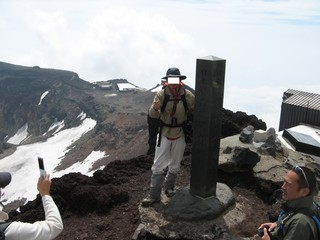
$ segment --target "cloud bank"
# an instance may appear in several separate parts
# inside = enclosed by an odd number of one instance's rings
[[[156,85],[169,67],[176,66],[188,77],[184,83],[195,87],[195,71],[196,59],[210,55],[226,59],[225,107],[234,111],[239,110],[254,114],[267,122],[268,126],[277,128],[279,120],[282,93],[290,88],[305,91],[320,92],[318,58],[320,54],[320,2],[316,0],[298,1],[275,0],[187,1],[169,1],[165,0],[149,1],[144,0],[126,1],[107,1],[97,0],[61,1],[35,0],[26,2],[19,0],[5,0],[0,2],[0,30],[2,34],[0,45],[5,46],[0,53],[0,61],[29,66],[37,65],[50,68],[65,69],[77,72],[81,78],[90,82],[118,78],[125,78],[136,85],[147,88],[151,88]]]

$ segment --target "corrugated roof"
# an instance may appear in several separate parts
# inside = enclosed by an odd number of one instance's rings
[[[283,103],[304,107],[306,107],[310,109],[320,110],[320,94],[310,93],[296,90],[290,89],[283,93]]]

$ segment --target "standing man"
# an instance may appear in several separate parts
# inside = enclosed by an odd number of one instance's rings
[[[147,207],[160,200],[160,198],[163,181],[165,181],[164,186],[165,194],[169,197],[173,197],[176,175],[180,169],[180,164],[183,157],[186,144],[184,132],[186,123],[188,110],[193,109],[194,107],[194,95],[188,90],[183,87],[182,80],[186,79],[186,76],[180,74],[179,68],[172,67],[167,70],[166,76],[161,79],[165,79],[164,88],[157,93],[149,110],[149,115],[150,117],[159,119],[160,123],[157,144],[155,152],[153,167],[151,168],[152,172],[150,190],[148,197],[142,200],[142,206]],[[165,169],[167,171],[165,177]]]
[[[37,186],[39,193],[41,196],[45,214],[45,220],[32,223],[18,222],[19,221],[10,222],[6,222],[8,219],[8,214],[0,210],[0,226],[4,231],[6,240],[14,240],[18,239],[29,240],[48,240],[53,239],[59,235],[63,229],[63,225],[61,217],[58,209],[52,198],[49,193],[50,192],[51,184],[50,176],[48,173],[44,178],[42,177],[39,178]],[[11,181],[11,174],[7,172],[0,172],[0,187],[3,188],[7,186]]]
[[[282,210],[278,218],[278,221],[273,223],[265,223],[261,225],[259,229],[263,229],[263,235],[259,240],[279,240],[283,239],[288,240],[314,240],[318,239],[317,227],[314,220],[311,217],[311,212],[314,208],[313,198],[317,191],[317,183],[315,175],[310,169],[305,167],[296,166],[284,176],[284,182],[281,188],[282,190],[282,198],[284,202],[282,206]]]

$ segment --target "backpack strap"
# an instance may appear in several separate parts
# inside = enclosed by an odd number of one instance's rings
[[[166,90],[164,88],[164,94],[165,98],[164,96],[164,101],[163,102],[160,110],[162,111],[160,112],[164,112],[165,109],[168,101],[169,101],[170,96],[169,95],[165,93]]]
[[[186,91],[183,87],[184,92],[181,96],[181,100],[182,99],[185,110],[186,113],[189,109],[188,110],[188,105],[186,99],[186,93],[185,95]]]
[[[168,94],[166,94],[166,86],[162,89],[164,89],[164,100],[161,107],[161,112],[164,112],[165,109],[168,101],[173,101],[176,99],[170,99],[170,95]],[[180,95],[180,97],[183,102],[184,108],[185,108],[185,112],[189,111],[188,110],[188,105],[186,99],[186,91],[184,87],[182,87],[183,91],[183,94]]]

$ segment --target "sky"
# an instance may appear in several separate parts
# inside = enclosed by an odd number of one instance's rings
[[[0,0],[0,61],[27,66],[36,66],[74,71],[83,79],[90,82],[120,78],[124,78],[136,85],[149,89],[159,83],[169,67],[177,66],[186,77],[185,84],[195,88],[196,59],[208,56],[215,56],[226,60],[226,70],[224,92],[224,108],[234,111],[243,111],[250,115],[253,114],[266,122],[268,128],[273,127],[278,131],[282,95],[288,88],[320,94],[320,69],[319,65],[320,47],[320,0],[167,0],[79,0],[75,1],[67,0]]]

